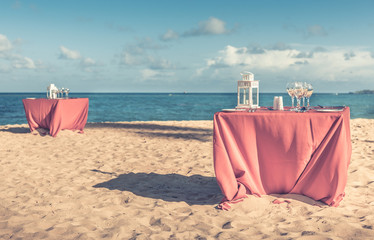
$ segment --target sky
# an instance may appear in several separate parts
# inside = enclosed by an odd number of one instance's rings
[[[190,0],[186,1],[164,0],[157,1],[149,0],[126,1],[68,0],[61,1],[39,0],[1,0],[0,5],[0,92],[44,92],[49,84],[53,83],[59,87],[69,88],[71,92],[236,92],[240,71],[250,71],[260,83],[260,92],[285,92],[286,82],[305,81],[313,84],[315,92],[347,92],[374,88],[374,0],[274,0],[252,1]]]

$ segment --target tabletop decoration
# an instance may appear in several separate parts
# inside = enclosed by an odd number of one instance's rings
[[[282,110],[282,111],[284,110],[283,103],[283,97],[281,96],[274,96],[273,105],[273,109],[276,110]]]
[[[56,84],[50,84],[47,88],[47,98],[50,99],[57,99],[58,97],[59,90],[58,89],[55,85]]]
[[[304,82],[290,82],[289,84],[288,82],[286,88],[287,92],[291,98],[292,102],[292,106],[290,110],[291,111],[302,112],[306,112],[303,110],[308,110],[312,109],[310,106],[310,98],[313,93],[313,87],[310,83]],[[294,107],[294,98],[296,98],[297,102],[296,107]],[[305,98],[307,101],[307,106],[305,106]],[[301,104],[301,98],[303,101],[302,107]]]
[[[70,90],[68,88],[64,88],[64,87],[59,89],[55,84],[50,84],[47,88],[47,99],[55,99],[64,98],[69,98],[68,93],[69,95]],[[65,93],[65,97],[64,96]]]
[[[307,109],[311,109],[310,104],[310,98],[313,93],[313,87],[312,85],[308,83],[304,83],[305,89],[305,91],[304,100],[306,97],[307,101]]]
[[[258,80],[254,80],[254,74],[250,72],[246,71],[244,71],[240,73],[242,76],[242,80],[238,80],[237,95],[237,107],[235,108],[244,108],[255,109],[259,108],[259,82]]]

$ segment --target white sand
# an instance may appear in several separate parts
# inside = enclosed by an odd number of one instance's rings
[[[295,239],[374,239],[374,120],[356,119],[351,121],[353,151],[345,197],[338,208],[329,207],[301,195],[249,197],[243,202],[233,205],[230,211],[224,211],[214,208],[223,197],[215,181],[212,154],[212,121],[184,121],[87,124],[84,134],[64,130],[55,138],[37,133],[29,134],[27,125],[0,126],[0,239],[215,239]],[[289,199],[292,203],[272,204],[273,199]]]

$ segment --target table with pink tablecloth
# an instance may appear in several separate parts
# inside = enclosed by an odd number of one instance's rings
[[[23,99],[23,102],[26,116],[31,132],[38,128],[45,128],[49,129],[50,135],[54,137],[63,129],[74,130],[80,130],[82,133],[84,128],[87,121],[89,102],[88,98],[71,98],[67,99]]]
[[[230,203],[238,202],[249,194],[260,196],[267,194],[301,194],[323,202],[331,206],[338,206],[345,195],[344,191],[347,180],[348,167],[350,162],[352,148],[350,134],[350,109],[346,106],[343,111],[329,112],[319,112],[312,110],[302,113],[287,111],[272,111],[264,109],[260,109],[255,112],[217,112],[214,116],[214,135],[213,142],[215,175],[224,197],[219,206],[224,209],[230,208]]]

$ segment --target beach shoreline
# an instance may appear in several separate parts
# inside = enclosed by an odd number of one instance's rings
[[[233,205],[231,211],[223,211],[216,208],[223,196],[215,180],[213,164],[213,121],[150,121],[87,123],[84,134],[69,130],[61,131],[56,138],[49,136],[45,130],[30,132],[27,124],[6,125],[0,126],[0,191],[0,239],[18,238],[29,239],[211,239],[260,239],[265,238],[288,239],[292,238],[313,239],[365,239],[374,238],[374,157],[374,119],[351,119],[352,158],[348,171],[348,179],[345,196],[339,207],[329,207],[307,197],[299,195],[267,195],[260,198],[250,195],[243,202]],[[273,204],[274,199],[288,199],[290,203]]]

